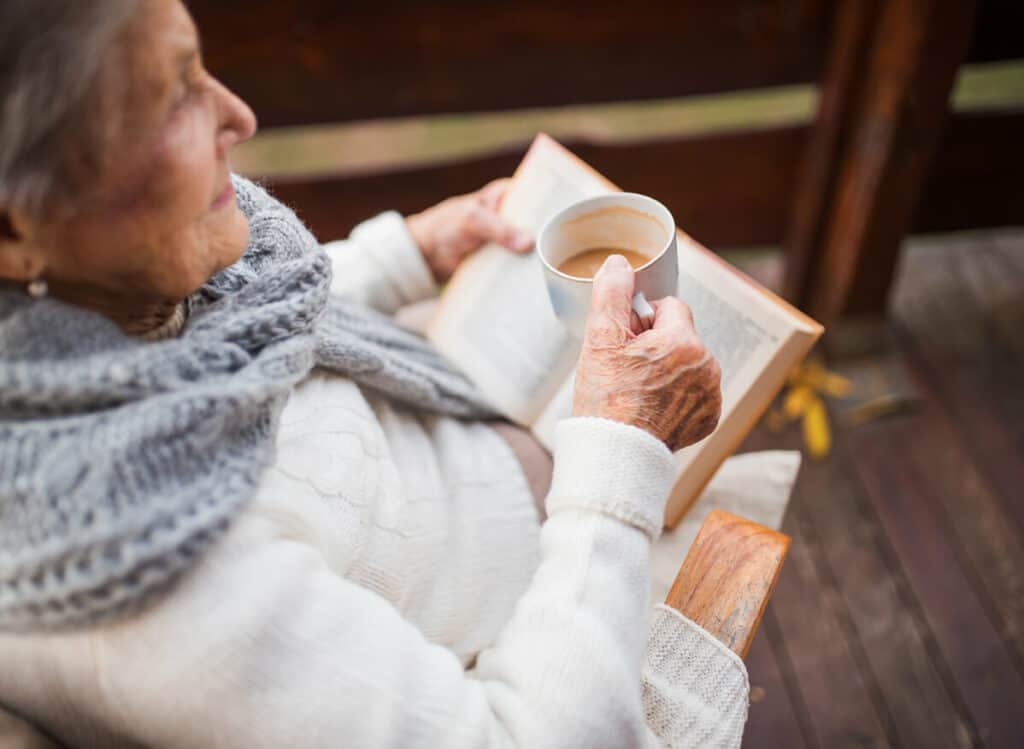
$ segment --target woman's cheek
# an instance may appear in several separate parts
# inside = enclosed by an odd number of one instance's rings
[[[236,262],[243,254],[248,244],[249,234],[248,221],[235,202],[223,207],[214,213],[215,225],[210,229],[209,240],[211,244],[213,267],[213,272],[221,270]]]
[[[208,211],[216,191],[216,181],[220,170],[216,156],[213,126],[205,106],[187,105],[169,122],[159,150],[156,161],[164,175],[163,183],[169,193],[164,196],[167,205],[177,205],[180,216],[190,215],[193,221],[198,219]]]

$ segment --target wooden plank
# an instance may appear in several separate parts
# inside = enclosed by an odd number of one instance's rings
[[[971,747],[978,738],[944,663],[933,654],[932,635],[913,600],[908,600],[908,583],[883,532],[844,449],[845,431],[837,428],[834,451],[827,460],[805,459],[794,499],[815,541],[811,548],[821,554],[816,569],[840,594],[837,619],[844,627],[848,644],[875,695],[876,710],[886,715],[887,727],[899,745],[911,747]],[[782,436],[769,436],[760,429],[747,444],[752,449],[800,449],[800,435],[795,429]]]
[[[1024,239],[1024,232],[1020,228],[989,232],[990,249],[995,259],[994,264],[1000,265],[1000,272],[1003,277],[1014,284],[1016,291],[1011,293],[1013,297],[999,300],[998,310],[1011,310],[1009,314],[1019,314],[1022,304],[1021,300],[1024,295]],[[1017,352],[1021,353],[1024,348],[1024,340],[1018,335],[1012,338],[1012,344]]]
[[[972,378],[952,369],[945,369],[942,361],[933,351],[922,348],[913,348],[909,353],[919,377],[938,393],[938,399],[942,402],[962,439],[962,447],[985,477],[990,487],[1001,498],[1003,509],[1019,530],[1024,528],[1024,504],[1021,500],[1021,488],[1024,484],[1024,461],[1021,444],[1015,433],[1020,431],[1021,425],[1013,426],[1005,422],[1006,416],[997,397],[978,389]],[[911,339],[909,331],[903,330],[900,339],[905,342]]]
[[[750,704],[747,723],[744,730],[743,746],[752,749],[802,749],[809,746],[803,734],[798,714],[799,709],[789,692],[767,630],[772,622],[771,601],[761,625],[745,658],[751,687]]]
[[[1019,385],[1019,359],[1010,352],[1010,338],[997,337],[989,320],[992,300],[971,291],[958,266],[958,254],[968,253],[972,259],[983,263],[986,250],[967,239],[964,243],[939,250],[916,248],[906,257],[906,270],[895,295],[893,310],[900,342],[907,350],[919,378],[934,392],[963,440],[963,447],[1001,501],[1006,514],[1024,534],[1024,504],[1020,500],[1020,488],[1024,483],[1024,396]],[[1019,294],[999,302],[999,308],[1024,305]],[[1004,275],[1013,276],[1013,267],[1005,262],[998,268]],[[1018,282],[1024,289],[1024,279],[1017,275]]]
[[[955,73],[968,48],[975,2],[966,0],[953,4],[932,0],[890,0],[882,4],[848,125],[848,147],[843,155],[818,262],[809,275],[806,296],[796,301],[827,326],[842,316],[877,316],[884,310],[900,244],[910,225],[933,153],[938,142]]]
[[[199,26],[209,68],[252,105],[264,125],[275,126],[452,112],[478,111],[683,96],[816,80],[832,3],[821,0],[724,0],[720,2],[640,0],[629,3],[600,0],[583,5],[536,0],[494,0],[485,5],[467,0],[446,0],[434,3],[314,0],[290,3],[260,0],[194,0],[189,4]]]
[[[778,243],[782,240],[795,187],[799,158],[808,130],[794,127],[676,140],[610,144],[579,141],[567,145],[624,188],[653,194],[667,204],[687,232],[714,249]],[[936,162],[926,195],[914,229],[924,232],[951,228],[949,216],[956,216],[957,228],[1012,224],[1024,221],[1024,192],[1010,187],[1024,171],[1024,149],[1016,149],[1017,133],[1024,132],[1024,113],[999,113],[980,119],[969,115],[970,125],[960,130],[960,116],[954,117]],[[524,153],[522,149],[408,172],[271,182],[277,195],[296,210],[323,240],[346,236],[355,224],[387,208],[410,214],[454,194],[471,191],[499,176],[511,174]]]
[[[955,693],[955,686],[943,682],[942,664],[936,664],[928,648],[929,630],[916,618],[914,607],[904,600],[906,580],[900,568],[893,569],[890,547],[873,514],[868,509],[841,445],[829,460],[805,466],[804,491],[828,492],[829,502],[804,505],[819,536],[828,571],[834,575],[851,625],[855,628],[860,655],[869,666],[879,692],[892,719],[892,727],[903,746],[968,747],[974,744],[973,728]]]
[[[991,241],[978,241],[969,253],[947,253],[949,270],[964,285],[967,309],[960,312],[961,317],[976,315],[979,329],[976,337],[984,343],[985,355],[960,356],[962,363],[968,367],[985,393],[992,394],[989,402],[995,405],[1005,426],[1018,446],[1020,463],[1024,465],[1024,389],[1021,385],[1020,371],[1024,366],[1024,292],[1024,277],[1014,272],[1017,266]],[[1024,241],[1019,250],[1024,253]]]
[[[893,309],[901,332],[896,345],[913,344],[934,354],[937,367],[917,353],[909,360],[924,403],[914,414],[855,428],[839,426],[834,434],[836,454],[826,462],[804,462],[790,511],[803,520],[816,572],[841,593],[836,619],[877,706],[890,715],[893,742],[906,746],[1019,746],[1024,730],[1014,719],[1021,707],[1004,701],[1022,699],[1015,618],[1021,606],[1021,535],[1007,505],[1001,503],[989,470],[978,457],[1003,452],[1003,464],[1020,478],[1004,485],[1019,510],[1024,464],[997,412],[1002,399],[999,382],[1009,385],[1020,372],[1004,350],[1024,344],[1009,340],[990,318],[993,310],[1024,305],[1009,278],[1024,290],[1024,233],[996,233],[1001,242],[973,235],[948,248],[916,246],[907,254]],[[795,432],[780,437],[757,430],[744,446],[751,449],[797,446]],[[796,654],[822,648],[813,638],[786,630],[785,649]],[[773,599],[776,608],[788,600],[787,578],[800,561],[793,552]],[[917,369],[940,373],[943,391],[917,377]],[[956,376],[961,372],[990,382],[987,388]],[[978,281],[999,268],[1004,271],[1001,281]],[[995,246],[1002,266],[985,256]],[[860,460],[865,446],[874,453],[871,461]],[[928,719],[933,720],[939,736],[929,736]],[[968,265],[979,258],[985,273]],[[771,633],[767,615],[761,633]]]
[[[667,205],[681,225],[700,242],[711,242],[718,247],[747,245],[780,236],[784,217],[781,207],[791,187],[797,158],[804,133],[798,128],[777,129],[679,140],[599,145],[579,142],[566,145],[622,188],[655,195]],[[405,214],[418,211],[448,196],[477,189],[491,179],[511,174],[522,157],[522,150],[413,172],[371,175],[345,180],[276,182],[273,190],[278,197],[295,208],[318,236],[325,240],[345,236],[355,223],[389,207]]]
[[[896,443],[903,445],[902,456],[928,486],[928,490],[941,504],[951,540],[990,618],[1011,651],[1018,670],[1024,673],[1024,568],[1024,536],[990,485],[988,480],[971,458],[958,424],[952,420],[940,402],[938,393],[922,374],[920,362],[910,360],[908,364],[915,381],[927,396],[925,403],[912,419],[898,420],[888,426]]]
[[[328,178],[269,180],[269,186],[276,197],[294,209],[320,240],[327,241],[346,236],[356,224],[384,210],[396,210],[405,215],[415,213],[448,197],[476,190],[491,180],[512,175],[525,151],[517,150],[513,152],[486,156],[482,158],[413,171],[375,174],[343,178]]]
[[[753,522],[721,510],[713,510],[704,521],[668,593],[665,603],[698,624],[743,658],[747,654],[787,553],[789,539],[782,534]]]
[[[1021,731],[1018,716],[1024,715],[1024,677],[1014,667],[1010,652],[984,608],[949,539],[948,520],[942,516],[941,502],[920,472],[901,457],[906,436],[893,434],[883,423],[860,428],[849,435],[848,442],[860,478],[890,540],[944,658],[954,678],[982,743],[988,747],[1020,747]]]
[[[779,579],[773,598],[772,608],[781,632],[783,656],[791,666],[793,677],[799,690],[800,701],[806,708],[811,737],[809,743],[821,747],[884,747],[892,744],[877,713],[869,691],[868,678],[854,658],[837,614],[842,605],[837,589],[819,575],[819,566],[808,545],[798,507],[792,506],[782,529],[792,537],[788,562]]]
[[[1024,327],[1024,277],[1017,273],[1010,256],[1001,252],[994,241],[980,238],[969,253],[947,253],[946,258],[951,264],[951,269],[964,283],[969,299],[983,317],[987,343],[1005,353],[1003,359],[1009,365],[1005,371],[1012,379],[1016,370],[1024,365],[1024,336],[1020,335]],[[1013,388],[1015,397],[1011,417],[1015,422],[1024,421],[1024,388]],[[1024,256],[1024,240],[1018,251]]]
[[[1024,478],[1024,397],[1019,384],[1023,350],[1018,328],[1024,312],[1024,274],[1003,245],[986,237],[972,236],[944,248],[915,248],[908,254],[893,305],[902,339],[913,345],[908,363],[918,382],[936,408],[930,422],[905,435],[916,457],[914,464],[944,508],[959,557],[978,592],[979,601],[1005,645],[1018,673],[1024,673],[1024,558],[1024,503],[1019,492]],[[954,441],[944,452],[936,449],[930,441],[944,432]],[[1024,236],[1017,235],[1014,250],[1024,255]]]
[[[678,96],[818,80],[824,62],[833,4],[819,0],[726,0],[712,4],[691,0],[675,2],[589,3],[586,9],[531,0],[492,2],[486,6],[450,0],[426,5],[409,2],[334,2],[323,0],[281,3],[270,0],[193,0],[189,3],[204,39],[206,59],[212,70],[253,104],[264,125],[271,126],[447,112],[475,111]],[[982,3],[969,60],[986,61],[1024,57],[1019,29],[1024,22],[1020,4],[1009,0]]]

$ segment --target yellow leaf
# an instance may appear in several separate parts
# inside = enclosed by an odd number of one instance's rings
[[[838,374],[827,371],[823,367],[818,366],[809,368],[806,372],[806,383],[815,389],[828,395],[836,397],[843,397],[849,394],[852,389],[852,383],[846,378]]]
[[[804,440],[810,454],[816,458],[824,458],[829,454],[831,446],[831,433],[826,409],[822,400],[817,397],[812,397],[807,405],[803,419],[803,428]]]
[[[853,388],[851,381],[845,377],[834,373],[826,373],[821,387],[822,391],[829,395],[840,398],[848,396],[851,392]]]
[[[804,413],[807,407],[809,400],[815,397],[812,389],[806,385],[795,385],[789,391],[784,398],[783,407],[783,412],[789,420],[794,420]]]
[[[830,396],[840,398],[848,396],[853,389],[852,384],[846,377],[827,370],[821,361],[817,359],[811,359],[792,369],[787,376],[787,383],[791,388],[806,386]]]

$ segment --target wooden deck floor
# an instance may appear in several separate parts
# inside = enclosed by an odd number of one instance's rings
[[[839,368],[896,380],[916,401],[903,413],[858,426],[843,421],[841,404],[832,409],[836,428],[834,448],[827,461],[805,460],[783,528],[794,538],[791,552],[748,659],[753,699],[745,742],[748,747],[929,747],[1024,747],[1024,230],[1003,230],[909,248],[905,253],[891,314],[892,351]],[[777,435],[760,426],[747,441],[746,449],[799,445],[797,430]]]

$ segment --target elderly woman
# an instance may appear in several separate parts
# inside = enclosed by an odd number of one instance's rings
[[[531,244],[497,216],[503,181],[406,219],[389,212],[358,226],[349,239],[321,247],[291,213],[260,188],[229,173],[229,151],[256,129],[252,112],[203,68],[194,25],[180,0],[5,0],[0,12],[0,707],[44,738],[70,746],[245,747],[618,747],[737,744],[747,708],[743,665],[697,627],[666,607],[648,615],[648,562],[673,470],[671,450],[705,437],[719,416],[719,375],[681,301],[662,299],[649,331],[631,329],[632,270],[615,257],[599,273],[571,418],[560,424],[553,465],[527,435],[494,418],[472,386],[415,336],[381,314],[430,295],[461,258],[489,239],[523,252]]]

